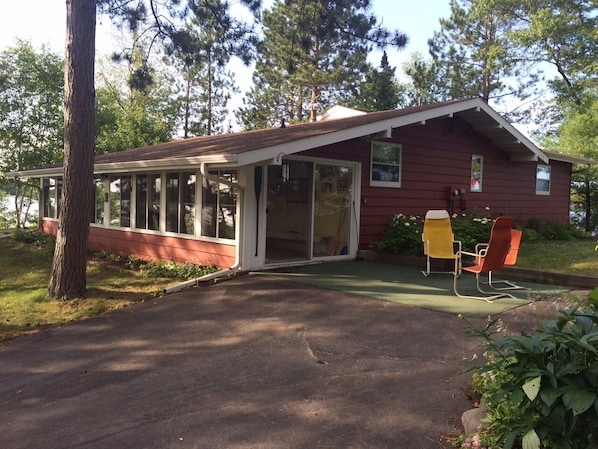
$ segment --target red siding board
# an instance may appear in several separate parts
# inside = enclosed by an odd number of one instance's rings
[[[159,260],[172,261],[178,263],[192,263],[200,265],[214,265],[220,267],[229,267],[234,265],[236,257],[236,246],[185,238],[134,232],[122,229],[109,229],[91,226],[88,245],[90,250],[98,251],[102,250],[107,252],[126,256],[131,255],[146,260]],[[58,227],[58,221],[45,220],[41,223],[43,231],[48,234],[55,235]]]
[[[551,161],[551,195],[536,195],[535,190],[536,162],[510,162],[508,154],[485,138],[472,131],[467,123],[455,117],[452,121],[452,132],[447,124],[450,119],[429,120],[425,125],[407,126],[393,132],[392,141],[402,144],[402,170],[401,189],[370,187],[370,141],[365,139],[358,139],[309,151],[305,155],[356,161],[362,163],[361,220],[359,248],[367,248],[372,241],[380,238],[390,217],[399,213],[423,217],[428,209],[452,209],[447,197],[448,188],[465,189],[464,201],[468,210],[489,208],[489,212],[493,217],[503,213],[513,216],[516,224],[523,225],[532,217],[563,224],[568,224],[570,172],[570,164]],[[482,192],[470,192],[471,158],[474,153],[483,156],[483,177]],[[459,198],[455,198],[453,213],[460,213]]]

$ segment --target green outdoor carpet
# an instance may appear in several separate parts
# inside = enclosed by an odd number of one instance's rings
[[[516,298],[500,298],[491,303],[482,300],[459,298],[454,295],[452,274],[435,273],[425,278],[418,267],[406,266],[367,261],[345,261],[338,262],[322,263],[290,268],[284,270],[264,272],[258,274],[280,277],[290,281],[302,283],[321,288],[336,290],[381,300],[453,314],[463,314],[469,316],[486,316],[502,312],[528,303],[532,300],[555,295],[569,291],[565,288],[545,285],[518,282],[519,285],[529,288],[529,290],[509,290]],[[460,294],[468,295],[481,295],[475,287],[475,274],[465,273],[458,280]],[[497,272],[494,279],[502,279]]]

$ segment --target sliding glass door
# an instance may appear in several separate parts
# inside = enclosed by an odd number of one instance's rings
[[[267,177],[266,263],[303,260],[347,255],[351,253],[350,248],[353,212],[353,190],[354,166],[348,165],[302,161],[286,161],[281,166],[268,166]]]

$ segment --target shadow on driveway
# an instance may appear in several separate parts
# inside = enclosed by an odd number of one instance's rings
[[[471,373],[464,372],[480,342],[464,334],[465,323],[455,316],[303,285],[265,276],[243,276],[221,284],[186,291],[89,320],[53,328],[0,345],[0,447],[5,449],[28,448],[204,448],[208,449],[355,448],[440,448],[439,434],[453,433],[462,412],[470,407],[461,389],[469,385]]]

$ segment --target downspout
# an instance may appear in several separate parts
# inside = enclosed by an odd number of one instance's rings
[[[218,279],[224,277],[229,277],[234,276],[241,264],[241,251],[243,239],[242,224],[242,220],[237,220],[238,224],[236,232],[238,236],[238,242],[236,250],[235,261],[234,265],[228,268],[193,279],[186,281],[164,289],[162,293],[167,294],[175,292],[195,286],[202,282],[206,282]],[[207,179],[219,183],[225,184],[231,187],[238,189],[239,193],[239,204],[243,206],[243,197],[244,189],[238,184],[209,174],[206,169],[207,163],[200,163],[200,174]],[[242,213],[238,213],[238,216],[241,217]]]

